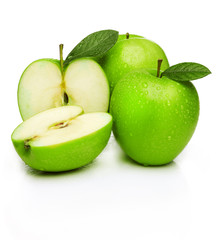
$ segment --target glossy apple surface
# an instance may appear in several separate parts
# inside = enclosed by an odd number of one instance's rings
[[[51,108],[67,105],[77,105],[82,107],[85,113],[92,112],[107,112],[108,110],[110,92],[109,91],[109,86],[106,75],[99,64],[90,59],[82,58],[71,62],[64,70],[63,78],[60,69],[60,61],[52,59],[40,59],[30,64],[23,73],[20,79],[18,90],[18,103],[21,116],[25,120],[38,113]]]
[[[109,139],[112,125],[112,118],[110,114],[101,112],[97,113],[92,113],[82,114],[83,111],[81,107],[75,106],[62,106],[64,107],[55,108],[47,110],[35,115],[22,123],[16,128],[12,134],[12,142],[18,154],[25,163],[31,167],[38,170],[52,172],[66,171],[81,167],[93,161],[105,147]]]
[[[198,121],[199,111],[199,100],[197,92],[194,86],[191,82],[178,82],[171,80],[166,77],[158,78],[150,74],[145,70],[139,70],[131,73],[118,82],[112,94],[110,109],[114,121],[113,126],[113,131],[116,138],[122,148],[129,157],[141,164],[146,165],[160,165],[168,163],[174,160],[177,155],[182,151],[192,137]]]
[[[118,40],[114,47],[111,49],[101,58],[98,61],[104,70],[108,78],[112,92],[117,82],[126,74],[134,70],[138,69],[145,68],[152,71],[157,68],[157,59],[163,59],[161,70],[168,69],[169,65],[167,58],[164,52],[160,46],[153,42],[140,36],[136,35],[132,35],[130,34],[128,39],[126,39],[126,35],[120,35]]]

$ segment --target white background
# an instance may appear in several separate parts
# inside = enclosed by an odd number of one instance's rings
[[[43,0],[33,1],[9,1],[1,1],[0,12],[0,24],[1,28],[0,47],[1,90],[0,97],[1,122],[0,141],[1,150],[0,163],[0,240],[75,239],[116,240],[124,239],[173,240],[218,239],[218,165],[217,142],[218,126],[217,108],[218,98],[217,92],[218,86],[217,10],[215,0],[151,1],[113,1],[93,1],[47,1]],[[80,170],[57,174],[45,174],[34,171],[24,165],[16,153],[10,139],[11,132],[21,121],[17,104],[17,87],[20,76],[27,65],[36,59],[48,57],[58,59],[58,45],[64,42],[64,53],[65,57],[80,40],[90,33],[103,29],[115,29],[123,33],[129,32],[141,35],[158,43],[165,51],[171,65],[185,61],[194,61],[205,65],[212,71],[212,75],[194,82],[199,94],[201,106],[200,118],[195,134],[188,145],[172,164],[162,167],[142,167],[128,160],[112,137],[106,148],[94,163]]]

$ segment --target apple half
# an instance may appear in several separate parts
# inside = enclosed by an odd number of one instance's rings
[[[20,124],[14,131],[11,136],[13,144],[18,154],[25,163],[31,167],[38,170],[52,172],[66,171],[81,167],[91,162],[99,155],[106,145],[110,136],[112,125],[112,118],[110,114],[101,112],[82,114],[83,112],[82,108],[78,106],[65,106],[61,107],[50,109],[37,114]]]
[[[28,66],[23,73],[20,79],[18,87],[18,105],[22,119],[25,120],[38,113],[48,109],[68,105],[77,105],[82,107],[85,113],[92,112],[108,112],[109,98],[110,94],[109,89],[109,84],[106,76],[100,65],[91,59],[86,58],[82,58],[73,61],[64,69],[63,74],[61,72],[60,61],[53,59],[42,59],[35,61]]]

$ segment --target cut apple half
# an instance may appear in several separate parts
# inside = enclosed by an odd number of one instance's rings
[[[87,58],[83,58],[72,61],[64,70],[63,75],[61,72],[60,61],[52,59],[41,59],[32,63],[26,68],[21,77],[18,88],[18,103],[21,116],[25,120],[38,113],[48,109],[68,105],[77,105],[82,107],[85,113],[94,112],[107,112],[109,103],[109,85],[105,74],[100,65],[93,60]]]
[[[16,128],[12,134],[12,141],[18,154],[26,164],[33,168],[38,170],[54,172],[71,170],[85,165],[91,162],[99,155],[106,145],[110,136],[112,124],[112,118],[110,114],[101,112],[82,114],[83,112],[82,108],[78,106],[65,106],[61,107],[50,109],[37,114],[23,122]]]

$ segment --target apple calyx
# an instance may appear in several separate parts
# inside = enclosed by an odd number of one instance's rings
[[[126,39],[129,39],[129,33],[127,31],[126,35]]]
[[[163,59],[158,59],[157,72],[157,77],[160,77],[160,73],[161,65],[163,61]]]
[[[30,145],[29,142],[37,138],[38,138],[38,136],[34,136],[25,140],[24,141],[24,147],[27,151],[28,150],[30,149]]]

